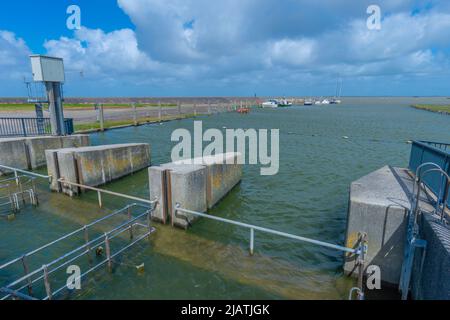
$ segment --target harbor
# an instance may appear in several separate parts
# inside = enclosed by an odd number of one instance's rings
[[[407,98],[349,98],[342,105],[323,108],[300,106],[278,109],[253,109],[250,115],[245,117],[235,112],[223,113],[201,118],[205,127],[247,128],[262,127],[279,127],[282,136],[280,148],[282,156],[279,175],[263,178],[256,166],[243,166],[242,182],[207,213],[213,216],[285,232],[343,246],[346,240],[349,189],[352,182],[386,165],[408,168],[411,146],[408,141],[419,139],[436,140],[450,128],[447,120],[437,115],[410,108],[411,101]],[[140,243],[117,260],[113,277],[105,270],[98,271],[85,280],[84,290],[62,296],[71,299],[159,299],[170,298],[296,299],[346,299],[355,279],[346,275],[343,267],[345,260],[342,252],[257,232],[254,255],[248,255],[248,230],[201,217],[187,232],[175,229],[168,225],[153,224],[157,231],[151,235],[151,243]],[[56,193],[49,192],[48,181],[41,179],[38,184],[39,207],[26,206],[11,220],[1,220],[0,229],[6,240],[1,244],[5,262],[129,204],[128,200],[105,194],[102,198],[103,207],[99,209],[97,192],[87,192],[72,198]],[[147,143],[152,147],[152,164],[170,163],[171,144],[165,143],[176,128],[192,130],[194,118],[156,124],[118,129],[89,135],[91,146],[124,143]],[[142,170],[101,187],[109,191],[150,200],[148,170]],[[395,297],[396,290],[389,287],[373,295],[377,297]],[[413,129],[409,124],[416,116],[421,118],[422,127]],[[143,264],[146,271],[138,274],[135,267]],[[3,282],[13,275],[1,273]],[[50,252],[46,257],[56,256],[58,252]],[[48,174],[44,167],[37,173]],[[427,126],[431,122],[439,125]]]

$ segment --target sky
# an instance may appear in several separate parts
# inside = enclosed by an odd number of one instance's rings
[[[66,75],[65,96],[89,97],[124,96],[131,97],[202,96],[334,96],[338,79],[343,82],[342,92],[343,96],[450,96],[450,0],[203,0],[4,0],[0,5],[0,96],[7,97],[26,96],[25,80],[31,80],[30,54],[43,54],[64,58]],[[80,8],[80,29],[70,30],[65,22],[72,17],[66,10],[73,4]],[[374,28],[373,11],[368,12],[369,5],[377,5],[380,10],[379,28]]]

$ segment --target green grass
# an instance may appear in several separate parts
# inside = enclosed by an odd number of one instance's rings
[[[444,113],[449,113],[450,115],[450,105],[431,105],[419,104],[417,105],[413,105],[412,107],[417,109],[429,111],[433,112]]]
[[[76,132],[80,132],[94,130],[100,130],[100,122],[95,122],[93,123],[74,124],[74,128]],[[109,129],[114,127],[127,126],[133,125],[135,123],[131,120],[119,120],[115,121],[105,121],[104,126],[105,129]],[[161,121],[168,121],[173,120],[190,118],[194,117],[194,114],[185,114],[180,116],[176,115],[172,116],[163,116]],[[145,118],[139,118],[138,125],[150,123],[155,123],[159,122],[159,117],[147,117]]]
[[[0,104],[0,111],[10,112],[19,111],[35,111],[35,104]],[[87,109],[93,109],[95,104],[88,104],[80,103],[76,104],[64,103],[64,109],[80,110]],[[103,104],[104,107],[109,109],[120,108],[131,108],[131,104],[125,104],[116,103],[112,104]],[[149,107],[159,107],[159,104],[155,103],[150,103],[148,104],[136,104],[136,108]],[[175,108],[178,106],[175,104],[162,104],[161,106],[165,108]]]

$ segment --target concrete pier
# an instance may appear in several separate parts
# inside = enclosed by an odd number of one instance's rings
[[[367,265],[376,265],[380,267],[383,281],[392,284],[398,284],[403,260],[403,252],[406,239],[407,213],[410,205],[408,198],[407,189],[402,186],[402,179],[411,180],[406,171],[386,166],[356,181],[351,184],[346,243],[347,247],[354,247],[358,240],[358,232],[366,232],[368,237],[368,246]],[[355,268],[355,256],[347,257],[345,265],[345,271],[351,273]]]
[[[53,137],[49,136],[20,138],[4,138],[0,139],[0,164],[24,170],[30,170],[39,168],[46,165],[46,161],[45,150],[66,147],[78,147],[87,146],[90,144],[88,135],[73,135],[75,136]]]
[[[52,190],[57,191],[61,191],[61,185],[55,181],[61,178],[67,181],[90,186],[99,186],[120,178],[150,166],[150,146],[147,144],[120,144],[118,145],[108,145],[91,147],[59,149],[46,151],[48,174],[56,178],[51,186]],[[80,192],[79,188],[68,186],[63,186],[62,191],[71,196]]]
[[[175,217],[175,207],[178,202],[184,209],[201,212],[205,212],[216,204],[242,180],[242,166],[236,163],[241,154],[235,153],[229,153],[216,156],[177,162],[149,168],[149,175],[150,199],[158,199],[159,205],[154,213],[153,218],[161,222],[167,223],[170,216],[172,225],[183,228],[188,228],[189,224],[185,219]],[[188,216],[189,222],[195,221],[196,217]]]
[[[385,284],[398,285],[400,280],[406,238],[407,220],[414,180],[408,169],[394,168],[386,166],[352,183],[351,187],[346,242],[347,246],[352,247],[356,244],[358,232],[366,232],[368,236],[368,252],[365,266],[375,265],[381,268],[381,279]],[[450,235],[450,228],[448,224],[442,224],[435,214],[431,196],[427,196],[422,192],[420,202],[421,216],[419,224],[420,236],[427,243],[423,269],[421,269],[422,249],[416,249],[415,259],[411,283],[411,295],[413,299],[450,299]],[[355,266],[355,256],[347,256],[344,268],[346,273],[352,273]]]

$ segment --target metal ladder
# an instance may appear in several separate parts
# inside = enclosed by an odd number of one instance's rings
[[[402,300],[407,300],[411,285],[411,281],[416,249],[422,249],[422,255],[418,275],[418,284],[421,280],[421,275],[425,261],[427,246],[427,242],[420,238],[420,231],[419,218],[421,214],[420,202],[420,198],[422,187],[424,177],[430,174],[435,173],[440,174],[442,181],[440,190],[436,200],[436,205],[433,212],[440,217],[441,224],[445,222],[446,209],[450,186],[450,177],[441,167],[432,162],[428,162],[421,165],[417,168],[413,188],[411,199],[411,207],[408,214],[406,241],[404,251],[404,258],[401,273],[399,288],[402,295]],[[431,167],[431,169],[423,170],[427,167]]]
[[[21,203],[25,206],[27,199],[32,206],[38,206],[39,202],[35,184],[35,178],[23,175],[19,175],[15,174],[15,176],[7,179],[0,180],[0,191],[6,191],[6,195],[0,195],[0,208],[2,207],[9,206],[10,208],[9,212],[13,214],[18,213],[21,209]]]

